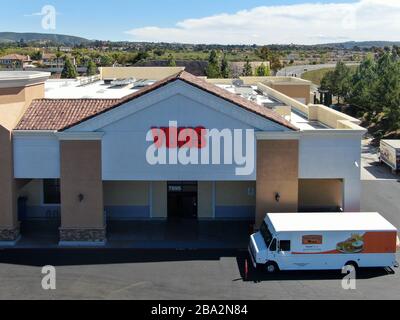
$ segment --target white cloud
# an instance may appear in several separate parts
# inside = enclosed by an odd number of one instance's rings
[[[36,12],[34,13],[30,14],[26,14],[23,16],[28,17],[41,16],[45,15],[41,12]]]
[[[126,32],[136,41],[173,42],[192,43],[247,44],[286,44],[290,43],[305,44],[327,43],[328,42],[354,40],[360,41],[375,40],[399,41],[400,27],[400,0],[360,0],[354,3],[307,3],[292,5],[264,6],[242,11],[232,14],[222,14],[196,19],[188,19],[176,23],[175,27],[167,28],[153,26],[141,27]]]

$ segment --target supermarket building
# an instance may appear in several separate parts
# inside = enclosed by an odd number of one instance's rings
[[[321,105],[310,104],[310,83],[300,79],[285,77],[249,77],[238,79],[208,79],[196,77],[178,68],[103,68],[99,77],[70,80],[48,80],[49,74],[36,72],[1,72],[0,77],[0,243],[14,245],[20,238],[20,223],[38,220],[59,220],[59,240],[61,245],[101,245],[107,241],[107,222],[112,221],[167,221],[183,219],[198,221],[236,220],[259,225],[267,212],[342,211],[352,212],[360,210],[360,187],[361,139],[366,130],[359,126],[358,120]],[[178,132],[189,128],[226,133],[217,148],[211,149],[210,160],[217,149],[226,157],[226,146],[233,145],[233,156],[247,152],[247,159],[253,169],[244,174],[238,174],[238,168],[245,163],[228,160],[184,164],[180,162],[152,163],[148,160],[149,148],[155,144],[154,130],[169,135],[174,126]],[[235,132],[250,134],[250,139],[241,140],[240,148],[236,149]],[[183,148],[164,145],[160,150],[169,153]],[[197,145],[186,149],[205,149]]]

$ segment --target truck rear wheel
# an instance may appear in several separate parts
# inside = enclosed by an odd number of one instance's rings
[[[265,266],[265,270],[270,274],[271,274],[275,273],[279,271],[279,269],[278,265],[274,262],[268,262]]]

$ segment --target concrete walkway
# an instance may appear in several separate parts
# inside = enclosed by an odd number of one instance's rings
[[[120,249],[206,249],[246,249],[248,244],[250,231],[252,227],[252,222],[248,221],[178,221],[174,222],[152,221],[121,221],[117,222],[109,222],[107,226],[107,244],[101,248]],[[59,248],[59,237],[58,233],[59,223],[55,222],[48,222],[33,221],[23,223],[21,229],[22,236],[14,248],[17,249],[55,249]]]

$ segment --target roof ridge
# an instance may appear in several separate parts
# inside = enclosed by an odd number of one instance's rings
[[[120,98],[38,98],[36,99],[31,100],[33,101],[118,101],[122,99]]]
[[[69,98],[64,99],[44,98],[37,100],[33,100],[32,104],[28,108],[20,122],[16,128],[25,127],[20,124],[26,121],[25,114],[27,118],[37,116],[36,112],[32,113],[33,109],[40,108],[40,101],[45,102],[60,102],[58,108],[62,108],[62,102],[81,102],[76,111],[75,117],[68,119],[62,118],[63,114],[53,113],[53,121],[59,123],[57,130],[62,131],[66,130],[88,120],[112,110],[124,104],[178,80],[180,80],[188,84],[226,101],[242,108],[246,110],[292,130],[298,131],[299,129],[290,122],[275,112],[261,106],[240,96],[234,94],[187,72],[183,70],[170,76],[160,80],[129,95],[118,99],[101,99],[81,98],[77,99]],[[90,101],[94,102],[88,108],[97,103],[99,108],[90,113],[84,112],[85,107],[82,102]],[[42,108],[49,108],[47,103],[47,106]],[[37,105],[33,106],[35,101]]]

